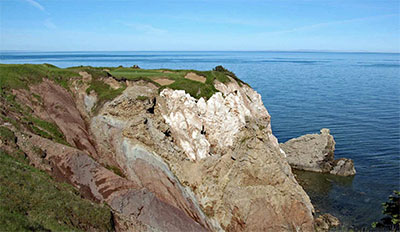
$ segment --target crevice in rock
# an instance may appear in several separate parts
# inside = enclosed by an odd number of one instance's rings
[[[171,135],[171,130],[170,132],[169,128],[164,132],[163,132],[166,137],[170,137]]]
[[[156,98],[154,97],[152,101],[152,106],[148,109],[147,110],[148,113],[153,114],[154,114],[154,111],[156,103]]]
[[[203,135],[206,135],[206,131],[205,130],[204,125],[202,125],[202,129],[200,133]]]

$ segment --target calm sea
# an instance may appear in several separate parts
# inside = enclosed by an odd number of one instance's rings
[[[39,52],[1,52],[0,63],[49,63],[62,67],[83,65],[100,66],[131,66],[136,64],[143,68],[160,68],[209,70],[218,65],[222,65],[231,70],[260,93],[266,106],[272,117],[272,129],[280,142],[309,133],[318,133],[321,128],[329,128],[336,139],[336,158],[346,157],[354,160],[357,172],[355,178],[299,172],[298,174],[317,209],[322,213],[329,212],[343,221],[346,227],[364,227],[381,217],[381,203],[385,201],[394,189],[400,190],[400,54],[299,52]]]

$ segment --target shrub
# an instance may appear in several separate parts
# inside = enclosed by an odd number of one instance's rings
[[[400,230],[400,191],[394,191],[392,195],[389,196],[389,201],[386,202],[382,204],[383,206],[383,211],[382,211],[386,216],[379,221],[381,222],[376,222],[372,223],[372,227],[385,230],[398,231]]]
[[[212,70],[215,71],[220,72],[231,77],[236,80],[240,87],[241,85],[242,87],[242,84],[248,85],[249,87],[249,85],[241,80],[232,72],[220,65],[218,66],[217,66]]]
[[[142,101],[146,100],[149,98],[146,96],[139,95],[139,97],[138,95],[136,99]]]

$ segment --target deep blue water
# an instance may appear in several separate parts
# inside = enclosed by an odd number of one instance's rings
[[[218,65],[223,65],[234,72],[262,95],[263,101],[272,117],[272,129],[280,142],[309,133],[317,133],[322,128],[330,128],[336,140],[336,157],[346,157],[354,160],[357,172],[355,178],[347,178],[305,173],[298,174],[308,184],[305,188],[317,209],[322,212],[329,212],[343,221],[347,227],[356,227],[367,226],[373,221],[381,218],[381,203],[385,201],[392,191],[400,188],[400,54],[356,53],[278,52],[50,52],[46,53],[10,52],[1,52],[0,63],[49,63],[62,67],[83,65],[102,66],[130,66],[136,64],[143,68],[160,68],[209,70]]]

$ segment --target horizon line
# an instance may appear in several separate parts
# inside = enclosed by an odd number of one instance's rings
[[[47,52],[51,53],[64,52],[68,53],[77,52],[290,52],[311,53],[377,53],[396,54],[400,54],[400,51],[374,51],[352,50],[341,50],[307,49],[294,49],[292,50],[0,50],[0,54],[2,52]]]

